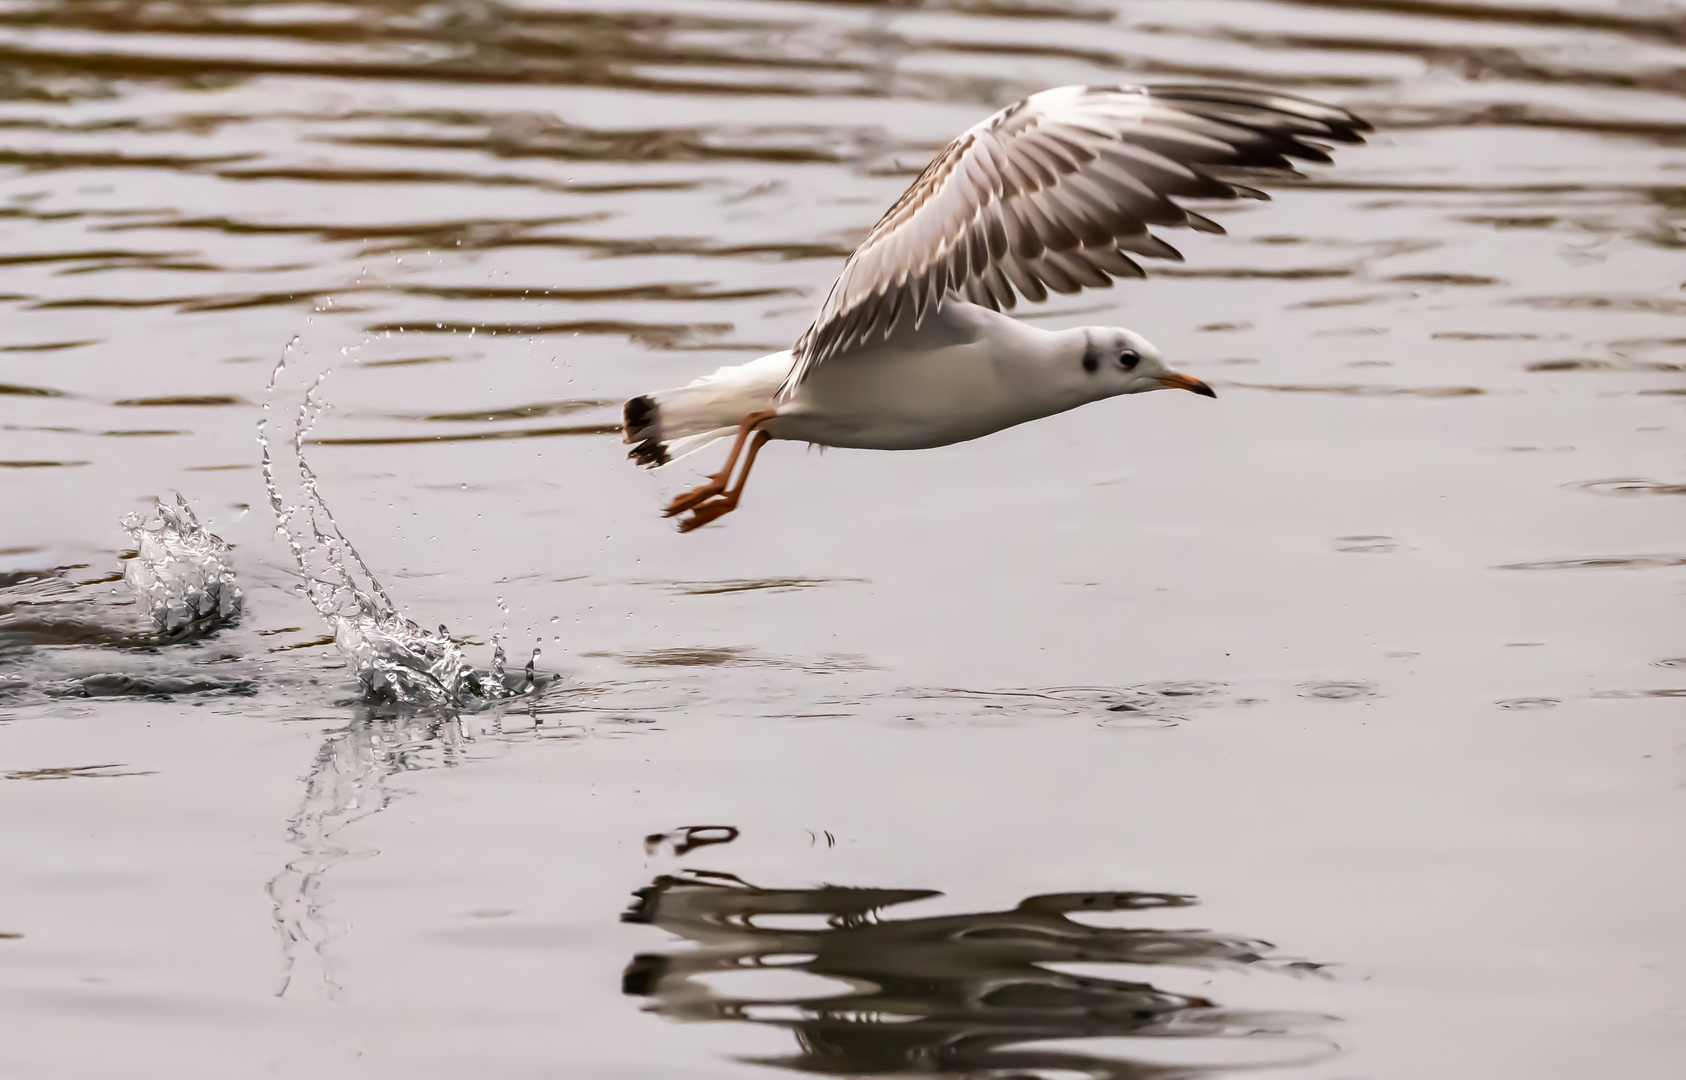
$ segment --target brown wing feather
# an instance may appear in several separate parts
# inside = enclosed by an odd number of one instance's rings
[[[1011,308],[1019,294],[1038,302],[1051,290],[1063,293],[1110,285],[1114,277],[1144,275],[1128,255],[1181,259],[1177,251],[1147,231],[1151,224],[1223,232],[1217,224],[1178,205],[1172,198],[1269,198],[1250,184],[1299,177],[1292,160],[1328,162],[1326,142],[1361,143],[1371,125],[1343,108],[1276,92],[1215,85],[1172,85],[1144,88],[1068,86],[1033,95],[984,120],[945,147],[887,211],[847,261],[816,317],[792,349],[796,360],[783,389],[787,393],[816,365],[886,336],[901,322],[919,323],[950,294],[995,308]]]

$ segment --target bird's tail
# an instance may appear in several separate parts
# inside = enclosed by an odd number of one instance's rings
[[[746,415],[772,407],[777,390],[790,368],[791,354],[782,351],[746,364],[720,369],[685,386],[634,397],[623,405],[623,442],[632,447],[627,456],[643,467],[662,466],[734,431]]]

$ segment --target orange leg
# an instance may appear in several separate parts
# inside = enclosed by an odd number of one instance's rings
[[[743,468],[735,485],[718,497],[710,499],[694,507],[690,516],[680,523],[681,533],[691,531],[713,521],[736,508],[754,461],[760,450],[772,438],[764,431],[757,431],[748,451]]]
[[[762,423],[776,415],[774,409],[748,414],[740,424],[737,435],[724,465],[718,472],[710,476],[708,482],[674,499],[664,510],[664,516],[671,517],[691,509],[711,498],[723,495],[744,445],[751,432]]]

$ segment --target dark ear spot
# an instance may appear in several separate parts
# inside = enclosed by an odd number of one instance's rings
[[[1082,365],[1085,371],[1092,374],[1098,370],[1100,363],[1100,351],[1095,342],[1090,338],[1086,338],[1086,343],[1082,361]]]

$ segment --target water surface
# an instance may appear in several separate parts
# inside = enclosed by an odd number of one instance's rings
[[[0,9],[0,631],[0,1072],[36,1077],[170,1075],[730,1077],[791,1074],[1178,1078],[1254,1070],[1295,1077],[1673,1078],[1686,1051],[1686,878],[1681,874],[1686,315],[1686,8],[1671,0],[814,2],[22,3]],[[1124,322],[1219,393],[1111,401],[958,447],[901,455],[770,448],[738,514],[681,538],[656,508],[694,476],[637,473],[612,431],[619,400],[788,345],[850,249],[941,142],[991,110],[1046,85],[1159,79],[1246,80],[1356,108],[1381,130],[1273,202],[1222,209],[1229,237],[1172,235],[1188,262],[1030,313],[1048,326]],[[366,704],[273,530],[253,439],[271,368],[295,334],[331,405],[305,448],[339,524],[408,618],[448,628],[483,666],[494,638],[563,677],[535,699],[466,713]],[[232,548],[245,606],[237,626],[174,645],[125,637],[121,517],[179,489]]]

